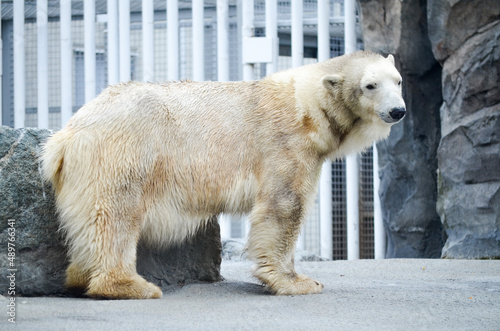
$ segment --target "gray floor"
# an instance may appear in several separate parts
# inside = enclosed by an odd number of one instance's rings
[[[325,288],[322,294],[303,296],[280,297],[269,295],[250,277],[251,264],[247,262],[223,262],[222,273],[226,280],[216,284],[192,284],[181,287],[174,287],[165,293],[161,300],[114,301],[73,298],[16,298],[16,326],[8,324],[6,313],[1,313],[0,330],[7,326],[25,330],[142,330],[321,330],[500,330],[500,261],[438,260],[373,260],[297,263],[297,270],[323,282]],[[0,304],[7,311],[8,298],[2,296]]]

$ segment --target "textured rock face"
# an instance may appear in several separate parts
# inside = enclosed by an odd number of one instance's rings
[[[498,22],[500,15],[500,8],[498,0],[428,0],[428,23],[429,37],[432,45],[432,49],[436,59],[440,61],[444,60],[457,51],[466,40],[480,32],[491,23]]]
[[[0,294],[7,294],[10,282],[7,276],[15,272],[15,295],[31,296],[42,295],[66,295],[63,287],[65,270],[67,264],[66,251],[61,234],[58,230],[58,225],[54,203],[54,198],[51,188],[41,181],[38,157],[40,145],[50,134],[48,130],[26,129],[15,130],[7,127],[0,127],[0,229],[1,233],[0,246],[6,256],[10,234],[14,233],[9,228],[11,223],[15,231],[15,259],[11,260],[2,257],[0,264]],[[149,280],[164,288],[168,285],[189,281],[220,281],[221,247],[218,224],[213,220],[189,242],[177,247],[166,249],[149,248],[139,244],[137,271]]]
[[[500,258],[500,83],[500,6],[497,0],[472,1],[466,0],[430,0],[408,1],[386,0],[361,0],[365,48],[382,53],[395,53],[405,80],[405,97],[409,113],[402,123],[394,127],[388,141],[379,144],[381,176],[381,198],[384,220],[388,233],[388,257],[408,257],[491,258]],[[435,204],[445,233],[446,242],[441,252],[439,248],[443,238],[441,227],[436,221],[436,215],[431,209]],[[443,67],[441,74],[436,61]],[[437,180],[434,174],[437,168],[439,174]]]
[[[442,139],[438,150],[439,170],[439,185],[438,210],[448,235],[448,239],[442,253],[443,257],[454,258],[500,258],[500,68],[500,7],[497,1],[429,1],[429,21],[434,22],[434,29],[430,30],[430,38],[435,56],[443,62],[442,82],[444,103],[441,108]]]
[[[387,257],[394,258],[439,257],[444,243],[444,234],[439,217],[436,211],[437,185],[436,171],[437,167],[436,153],[440,138],[439,109],[442,102],[441,91],[441,66],[434,58],[427,33],[426,1],[372,0],[360,0],[362,12],[362,25],[365,49],[384,54],[394,54],[403,79],[404,98],[407,106],[407,115],[402,122],[394,126],[388,139],[378,144],[381,183],[380,190],[383,216],[388,238]]]

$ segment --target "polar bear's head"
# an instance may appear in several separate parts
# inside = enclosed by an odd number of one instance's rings
[[[401,120],[405,116],[406,110],[404,101],[402,97],[402,80],[401,76],[394,65],[394,57],[390,55],[385,59],[377,62],[366,67],[360,81],[360,88],[362,92],[359,99],[360,104],[362,108],[373,110],[385,123],[395,123]]]
[[[370,57],[358,59],[360,61],[351,61],[345,70],[349,70],[343,74],[337,74],[324,76],[322,80],[324,86],[345,102],[349,104],[349,108],[358,116],[362,118],[373,117],[378,118],[384,122],[390,124],[398,123],[405,116],[406,110],[405,103],[402,97],[402,78],[394,64],[394,58],[391,54],[386,58],[372,53]]]

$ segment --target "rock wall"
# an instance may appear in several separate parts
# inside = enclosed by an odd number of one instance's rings
[[[443,65],[442,81],[444,102],[441,108],[441,117],[442,139],[438,150],[439,180],[438,211],[448,235],[442,254],[445,258],[500,258],[500,60],[500,2],[495,0],[473,1],[429,0],[428,18],[433,25],[428,29],[434,55]]]
[[[440,137],[439,110],[442,102],[441,93],[441,67],[433,56],[430,42],[427,36],[427,19],[425,1],[373,0],[360,0],[362,12],[362,25],[365,49],[384,54],[394,54],[398,68],[403,76],[404,97],[407,107],[407,115],[402,122],[393,126],[389,138],[385,141],[378,143],[380,178],[380,195],[388,245],[386,254],[387,258],[425,258],[440,257],[445,238],[439,216],[436,211],[437,187],[437,160],[436,155]]]
[[[10,284],[8,276],[14,273],[16,295],[30,296],[45,295],[67,295],[63,287],[65,270],[67,265],[66,249],[60,232],[55,211],[54,198],[51,187],[41,181],[38,157],[40,144],[49,136],[50,131],[34,129],[12,129],[1,125],[0,133],[0,246],[3,252],[0,262],[0,294],[7,294]],[[220,281],[221,246],[217,221],[213,220],[188,243],[167,250],[150,248],[139,244],[137,270],[141,275],[165,289],[167,285],[191,281]],[[15,259],[7,259],[8,242],[15,243]],[[9,229],[11,224],[15,231]],[[8,241],[13,237],[16,241]]]
[[[388,0],[360,0],[365,49],[387,54],[395,52],[404,80],[405,99],[408,107],[408,116],[392,130],[389,140],[378,145],[380,153],[381,198],[384,220],[388,234],[388,257],[500,258],[500,128],[498,119],[500,111],[500,4],[498,0],[473,1],[465,0],[428,0],[410,1]],[[441,251],[443,240],[447,241]]]

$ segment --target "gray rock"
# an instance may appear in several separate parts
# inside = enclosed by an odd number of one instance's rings
[[[394,54],[398,68],[403,76],[404,97],[407,107],[407,114],[403,121],[393,126],[389,138],[385,141],[378,143],[380,176],[380,195],[384,222],[388,238],[387,257],[396,258],[439,257],[445,240],[440,218],[436,211],[437,187],[437,149],[440,139],[440,116],[439,109],[442,103],[441,90],[441,66],[434,58],[427,34],[427,11],[425,1],[373,0],[361,0],[362,22],[365,49],[384,54]]]
[[[438,210],[440,214],[445,228],[448,234],[448,239],[443,249],[442,257],[447,258],[500,258],[500,219],[499,215],[500,197],[500,182],[489,182],[474,184],[461,184],[449,185],[440,180],[439,191]]]
[[[500,85],[500,51],[498,47],[500,40],[500,9],[498,5],[488,10],[479,4],[473,16],[485,16],[474,21],[476,25],[466,20],[466,32],[473,31],[466,40],[459,36],[455,36],[457,32],[446,28],[438,33],[453,40],[461,40],[448,44],[447,56],[443,64],[443,94],[444,102],[441,108],[442,128],[442,139],[438,150],[439,170],[439,192],[437,208],[448,236],[442,255],[448,258],[500,258]],[[446,15],[451,22],[458,19],[452,7]],[[491,13],[496,13],[496,22],[491,22]],[[432,47],[439,48],[439,44]]]
[[[220,237],[220,229],[217,219],[214,217],[207,225],[199,229],[197,234],[191,239],[178,246],[166,248],[149,247],[143,243],[139,243],[137,257],[137,271],[149,281],[155,283],[165,291],[169,285],[198,282],[214,282],[223,280],[220,275],[221,253],[222,249]]]
[[[483,27],[493,22],[497,22],[500,16],[500,6],[498,0],[428,0],[427,8],[429,37],[435,58],[442,62],[456,51],[466,40],[479,33]]]
[[[40,145],[50,134],[49,130],[27,129],[16,130],[2,126],[0,132],[0,230],[2,234],[0,238],[0,246],[5,253],[0,262],[0,294],[7,294],[10,282],[7,276],[15,272],[15,295],[31,296],[62,295],[67,294],[63,287],[65,269],[67,265],[66,251],[61,234],[58,230],[58,225],[51,187],[41,181],[38,158]],[[196,281],[219,281],[220,277],[221,248],[218,223],[214,219],[190,241],[180,246],[169,249],[150,248],[140,243],[138,251],[138,272],[164,289],[171,284]],[[15,238],[15,259],[7,260],[8,241],[11,237]],[[14,236],[10,236],[9,220],[13,220]]]
[[[441,256],[452,258],[498,258],[500,254],[500,204],[498,200],[500,177],[499,128],[500,104],[500,6],[497,0],[476,1],[456,0],[401,1],[391,0],[362,0],[363,28],[366,49],[384,53],[395,53],[404,78],[405,97],[409,113],[402,123],[394,126],[388,141],[378,144],[380,154],[381,198],[384,220],[388,233],[388,257],[439,257],[439,245],[447,238]],[[437,202],[437,211],[446,232],[444,236],[432,210],[433,202]],[[439,184],[434,173],[439,167]],[[442,95],[443,102],[438,114],[437,110]],[[436,62],[442,63],[442,74]]]

